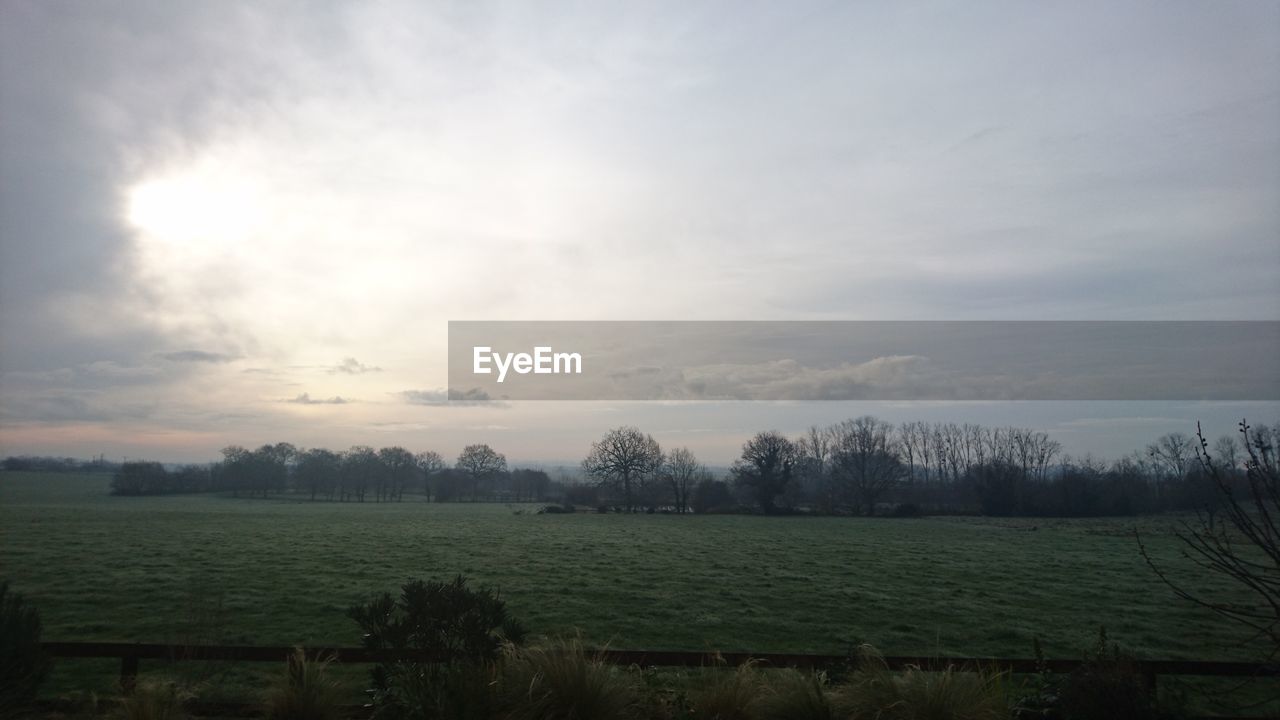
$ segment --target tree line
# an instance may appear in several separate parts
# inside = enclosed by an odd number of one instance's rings
[[[486,444],[467,445],[451,465],[438,453],[358,446],[339,452],[321,448],[300,449],[286,442],[253,449],[226,447],[218,464],[167,469],[155,462],[125,462],[113,475],[112,492],[123,496],[216,491],[242,497],[294,496],[337,502],[401,502],[407,494],[437,501],[558,502],[601,510],[694,513],[738,512],[852,515],[980,514],[994,516],[1118,516],[1194,510],[1215,518],[1221,498],[1196,456],[1196,441],[1185,433],[1170,433],[1116,461],[1105,462],[1092,456],[1071,457],[1045,432],[1031,429],[936,422],[891,423],[869,415],[815,427],[791,438],[776,431],[759,432],[747,441],[728,472],[713,472],[687,447],[664,450],[652,436],[632,426],[616,427],[592,444],[581,465],[581,479],[552,481],[544,470],[508,468],[506,458]],[[1280,444],[1280,424],[1254,427],[1246,440],[1224,435],[1212,445],[1229,480],[1241,477],[1248,448],[1270,456]]]
[[[250,450],[240,446],[225,447],[222,461],[211,465],[190,465],[171,470],[156,462],[125,462],[112,478],[111,493],[130,496],[206,492],[227,492],[236,497],[262,497],[290,494],[316,500],[347,502],[402,502],[406,494],[423,496],[430,501],[496,501],[519,502],[548,500],[553,483],[543,470],[508,468],[506,458],[484,443],[465,447],[451,468],[437,451],[414,453],[400,446],[376,449],[365,445],[338,452],[322,448],[300,449],[289,443],[276,443]]]
[[[715,477],[684,447],[666,454],[652,437],[631,426],[612,429],[592,447],[581,468],[592,484],[573,492],[580,501],[611,503],[623,510],[664,509],[676,512],[741,512],[851,515],[980,514],[994,516],[1118,516],[1196,510],[1214,519],[1223,500],[1215,481],[1196,459],[1196,441],[1185,433],[1170,433],[1110,464],[1092,456],[1072,457],[1063,453],[1061,444],[1042,431],[1015,427],[990,427],[974,424],[909,422],[896,425],[868,415],[823,427],[815,426],[794,438],[775,431],[760,432],[746,442],[726,477]],[[1224,435],[1213,444],[1229,482],[1242,483],[1248,448],[1270,457],[1280,445],[1280,426],[1258,426],[1240,438]]]
[[[42,472],[83,473],[114,472],[120,469],[120,463],[109,461],[101,456],[88,460],[67,457],[35,456],[24,455],[22,456],[9,456],[0,461],[0,469],[16,472]]]

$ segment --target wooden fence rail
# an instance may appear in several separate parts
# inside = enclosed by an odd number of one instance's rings
[[[47,642],[42,645],[47,653],[57,658],[112,658],[121,660],[121,684],[128,688],[135,682],[141,660],[282,662],[295,651],[293,646],[197,646],[132,643]],[[602,656],[613,664],[664,667],[695,667],[721,665],[737,666],[753,661],[765,666],[822,669],[850,663],[854,659],[847,655],[783,653],[717,653],[673,651],[605,649]],[[1135,664],[1153,687],[1159,675],[1223,677],[1280,677],[1280,663],[1173,660],[1136,660]],[[882,658],[891,670],[915,666],[925,669],[944,669],[949,666],[991,668],[1017,673],[1036,673],[1043,667],[1055,673],[1071,672],[1082,664],[1081,660],[1051,659],[1040,662],[1031,658],[973,658],[910,656],[887,656]],[[350,647],[305,647],[308,657],[331,656],[337,663],[376,663],[399,660],[432,661],[431,657],[418,653]]]
[[[169,662],[189,661],[282,662],[295,651],[293,646],[197,646],[133,643],[47,642],[42,645],[48,654],[57,658],[81,658],[120,659],[120,687],[127,693],[135,686],[142,660]],[[805,669],[833,668],[857,661],[849,655],[779,653],[709,653],[701,652],[607,649],[601,652],[605,660],[619,665],[649,667],[684,667],[737,666],[754,661],[766,667],[789,667]],[[1135,660],[1134,664],[1154,690],[1158,676],[1186,676],[1252,678],[1280,678],[1280,663],[1227,662],[1182,660]],[[887,656],[882,659],[889,668],[897,670],[914,667],[939,671],[948,667],[996,669],[1020,674],[1038,672],[1043,668],[1055,673],[1068,673],[1080,666],[1082,660],[1050,659],[1042,662],[1029,658],[975,658],[908,656]],[[418,653],[350,647],[309,647],[304,650],[309,657],[329,656],[337,663],[376,663],[399,660],[431,661],[431,657]],[[254,717],[261,711],[254,703],[219,703],[195,702],[187,708],[195,715],[213,717]],[[352,705],[340,708],[342,715],[349,718],[367,718],[370,708]]]

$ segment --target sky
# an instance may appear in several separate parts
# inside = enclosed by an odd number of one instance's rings
[[[870,412],[886,418],[1017,424],[1047,430],[1071,452],[1116,457],[1201,418],[1216,436],[1240,419],[1280,420],[1278,402],[847,403],[445,403],[448,320],[1280,320],[1280,3],[1133,2],[717,3],[128,2],[112,4],[0,0],[0,452],[210,461],[224,445],[289,441],[302,446],[398,445],[454,456],[466,443],[488,442],[514,460],[576,461],[606,428],[628,423],[726,464],[755,430],[792,431]]]

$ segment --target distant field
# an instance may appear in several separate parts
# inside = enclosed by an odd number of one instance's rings
[[[462,575],[499,587],[515,613],[537,634],[580,629],[590,639],[623,648],[841,652],[852,642],[871,642],[889,654],[1030,655],[1033,637],[1039,636],[1051,656],[1078,656],[1104,622],[1111,636],[1142,657],[1225,659],[1241,657],[1241,632],[1174,597],[1145,567],[1130,533],[1135,521],[1000,520],[971,518],[898,519],[637,515],[537,515],[491,504],[340,504],[286,500],[247,500],[213,496],[118,498],[106,495],[106,477],[0,473],[0,573],[37,604],[46,624],[46,639],[160,642],[215,635],[226,643],[357,645],[358,632],[343,610],[377,591],[395,589],[405,578]],[[1174,558],[1174,540],[1164,533],[1149,540],[1160,556]],[[1171,521],[1140,520],[1149,533]],[[220,599],[226,606],[223,616],[211,611]]]

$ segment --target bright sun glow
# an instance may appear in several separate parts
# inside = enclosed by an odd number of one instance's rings
[[[199,168],[185,173],[144,181],[128,191],[127,218],[130,224],[153,239],[173,243],[219,246],[248,239],[260,226],[262,219],[262,206],[252,184],[211,168]]]

